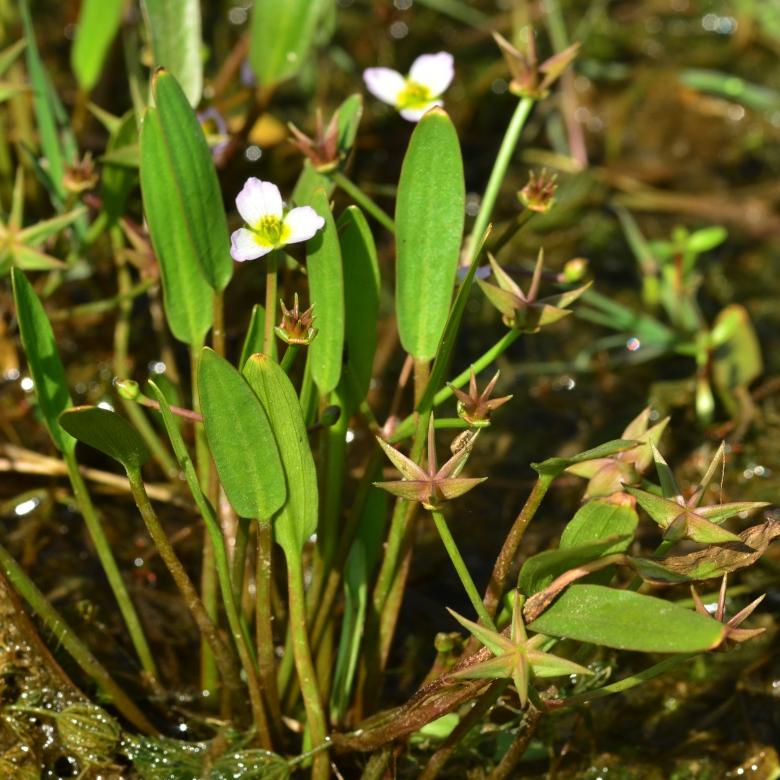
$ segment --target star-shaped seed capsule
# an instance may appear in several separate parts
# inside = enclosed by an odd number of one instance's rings
[[[529,289],[526,294],[517,284],[498,264],[492,255],[488,255],[490,264],[498,286],[492,285],[477,278],[477,282],[489,300],[502,314],[504,323],[508,326],[524,332],[537,332],[541,327],[554,323],[572,313],[567,307],[581,296],[590,287],[591,282],[572,290],[553,296],[537,298],[542,275],[544,255],[540,248]]]
[[[480,394],[478,390],[475,373],[472,365],[470,372],[469,391],[466,393],[448,384],[458,401],[457,409],[459,417],[473,427],[485,427],[489,425],[492,412],[510,400],[512,395],[490,399],[491,394],[500,375],[500,370],[496,373]]]
[[[651,444],[651,448],[660,480],[663,497],[646,491],[630,487],[625,488],[654,521],[663,529],[665,540],[675,542],[685,538],[704,544],[716,544],[741,541],[740,537],[719,526],[726,520],[739,514],[748,513],[769,505],[765,502],[734,502],[701,506],[699,505],[707,488],[725,459],[725,444],[719,448],[700,483],[696,486],[689,498],[684,497],[677,484],[668,465],[656,447]]]
[[[479,431],[473,431],[450,459],[439,469],[435,450],[434,419],[431,414],[428,431],[427,471],[378,436],[377,440],[380,446],[391,461],[402,474],[403,480],[375,482],[376,486],[404,499],[420,502],[427,509],[436,509],[442,502],[461,496],[487,478],[463,478],[459,476],[467,461]]]
[[[282,322],[273,329],[277,336],[288,344],[308,346],[319,331],[312,327],[314,319],[312,306],[300,313],[298,294],[294,293],[294,303],[292,309],[287,309],[284,302],[280,300],[280,305],[282,313]]]
[[[529,682],[532,677],[554,677],[575,674],[593,674],[589,669],[561,657],[545,652],[540,648],[548,642],[548,637],[540,633],[528,639],[522,616],[522,600],[516,592],[509,636],[489,629],[465,618],[449,609],[450,614],[476,638],[494,654],[493,658],[453,673],[451,677],[466,679],[512,679],[523,707],[527,705]]]

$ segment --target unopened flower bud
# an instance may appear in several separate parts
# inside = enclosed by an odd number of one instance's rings
[[[137,400],[140,395],[140,387],[136,381],[128,379],[117,379],[114,380],[114,385],[119,395],[126,400],[133,401]]]
[[[561,280],[565,283],[576,283],[581,281],[586,275],[588,267],[588,260],[584,258],[575,258],[568,261],[564,266],[561,276]]]

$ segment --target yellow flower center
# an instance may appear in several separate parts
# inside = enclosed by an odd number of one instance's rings
[[[251,227],[256,243],[263,247],[270,247],[277,248],[285,244],[290,234],[290,229],[277,215],[267,215],[263,217]]]
[[[399,110],[408,109],[418,109],[423,107],[434,99],[429,88],[408,78],[405,85],[397,97],[397,107]]]

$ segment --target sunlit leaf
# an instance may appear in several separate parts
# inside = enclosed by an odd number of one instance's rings
[[[724,638],[724,626],[716,621],[668,601],[631,591],[619,590],[598,585],[571,585],[539,618],[529,624],[529,629],[546,634],[624,650],[667,653],[681,653],[705,651],[716,647]]]
[[[636,446],[636,441],[618,439],[603,444],[596,447],[568,457],[554,457],[538,463],[531,463],[532,468],[541,476],[556,477],[570,466],[595,459],[607,457],[630,449]]]
[[[80,406],[65,411],[58,417],[61,427],[81,442],[96,449],[120,463],[129,471],[138,471],[150,456],[149,450],[140,435],[125,418],[113,411],[94,406]]]
[[[142,0],[142,6],[150,33],[155,67],[163,67],[171,73],[181,86],[191,106],[196,107],[200,101],[203,83],[201,50],[203,45],[201,33],[201,13],[199,0]]]
[[[445,111],[436,107],[425,115],[414,130],[405,155],[399,183],[396,210],[396,233],[397,255],[396,278],[396,308],[399,334],[403,348],[418,360],[428,360],[434,357],[444,330],[451,304],[465,216],[465,184],[460,146],[455,128]]]
[[[200,399],[209,446],[227,497],[239,516],[267,520],[284,504],[287,494],[285,476],[273,432],[265,410],[250,386],[233,366],[210,349],[203,349],[197,376]]]

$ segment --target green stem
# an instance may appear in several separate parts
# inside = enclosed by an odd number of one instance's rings
[[[302,566],[300,556],[287,556],[289,603],[289,617],[294,658],[302,693],[307,720],[307,726],[310,732],[312,745],[315,749],[326,742],[327,736],[325,715],[318,686],[309,644],[306,619],[305,592]],[[328,755],[320,752],[313,759],[312,780],[327,780],[330,773]]]
[[[472,366],[476,375],[492,363],[510,347],[521,335],[521,331],[513,329],[504,334],[492,347],[452,380],[447,384],[459,389],[467,384],[470,378],[470,373]],[[411,414],[397,426],[390,440],[393,443],[400,441],[412,434],[418,426],[415,418],[415,414]],[[434,407],[438,406],[454,395],[450,386],[445,386],[436,393],[433,400]]]
[[[284,354],[280,363],[280,367],[288,374],[289,374],[300,350],[300,345],[294,344],[289,344]]]
[[[332,181],[341,189],[378,222],[390,232],[395,233],[395,225],[391,217],[356,185],[340,172],[334,172],[331,176]]]
[[[250,637],[240,616],[238,606],[231,579],[229,561],[223,537],[214,510],[207,500],[201,488],[196,470],[180,432],[174,420],[169,408],[166,404],[161,407],[163,421],[174,451],[194,500],[204,522],[205,527],[211,539],[222,598],[228,623],[234,643],[237,649],[245,676],[249,692],[251,709],[262,747],[271,750],[271,735],[263,703],[256,662]],[[158,398],[164,400],[164,396],[158,392]]]
[[[209,535],[205,534],[203,539],[200,588],[201,598],[209,616],[216,622],[217,610],[217,596],[215,562],[215,552]],[[199,484],[206,494],[210,494],[211,458],[204,425],[195,425],[194,430],[197,471]],[[208,692],[209,697],[217,693],[217,670],[214,657],[208,642],[202,637],[201,642],[201,690]],[[198,386],[198,369],[200,357],[200,349],[192,344],[190,349],[192,406],[195,413],[200,413]],[[215,479],[214,486],[218,489],[218,484]],[[212,505],[216,505],[216,501],[212,501]]]
[[[536,101],[529,97],[524,97],[519,101],[508,126],[498,153],[476,218],[472,229],[468,255],[469,261],[473,258],[479,247],[479,243],[489,223],[499,192],[525,123]]]
[[[265,699],[273,724],[281,725],[281,709],[276,678],[273,630],[273,619],[271,598],[272,592],[272,542],[271,523],[267,520],[258,520],[256,524],[257,546],[256,573],[255,628],[259,672],[265,695]]]
[[[264,326],[263,353],[273,358],[276,358],[276,344],[274,336],[274,326],[276,319],[278,280],[277,274],[278,260],[277,251],[272,251],[266,257],[265,314]]]
[[[196,588],[174,550],[152,506],[145,489],[139,469],[126,468],[131,492],[146,527],[161,558],[168,569],[190,612],[200,632],[211,648],[222,679],[229,688],[236,690],[241,687],[240,679],[231,653],[219,635],[216,627],[199,596]]]
[[[475,611],[485,626],[495,631],[495,626],[491,616],[485,607],[468,569],[461,555],[444,517],[437,509],[431,509],[431,514],[438,532],[453,565]]]
[[[64,458],[75,497],[100,561],[129,632],[131,640],[144,670],[154,681],[159,678],[155,663],[141,624],[111,550],[110,545],[101,525],[82,477],[73,451],[64,453]]]
[[[538,509],[553,480],[550,476],[540,475],[537,479],[529,496],[513,524],[496,560],[483,602],[487,613],[494,616],[500,600],[506,588],[519,546],[528,525]]]
[[[157,734],[157,730],[106,670],[30,579],[6,549],[0,545],[0,566],[10,582],[54,637],[57,643],[65,649],[83,671],[96,682],[101,689],[110,699],[119,712],[131,723],[142,732],[151,735]]]
[[[135,298],[148,292],[158,282],[152,278],[140,282],[135,285],[129,285],[117,295],[106,299],[83,304],[51,312],[49,316],[51,321],[56,322],[75,318],[107,313],[117,308],[121,308],[123,304],[131,304]]]

